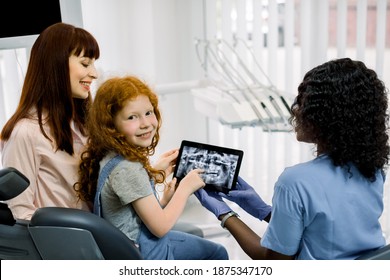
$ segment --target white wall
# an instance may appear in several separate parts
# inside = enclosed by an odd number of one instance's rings
[[[196,60],[193,45],[193,38],[199,35],[202,30],[202,22],[195,22],[201,18],[201,1],[193,0],[166,0],[162,1],[144,0],[115,0],[111,1],[99,0],[82,0],[84,27],[92,33],[97,39],[101,48],[101,57],[96,64],[101,73],[99,80],[103,80],[112,75],[134,74],[143,78],[153,87],[163,84],[167,84],[201,78],[203,74]],[[161,96],[161,108],[163,116],[162,138],[159,146],[162,151],[178,146],[183,137],[193,139],[205,140],[206,122],[205,117],[194,110],[191,98],[188,94],[180,94]],[[178,115],[181,121],[177,123]]]

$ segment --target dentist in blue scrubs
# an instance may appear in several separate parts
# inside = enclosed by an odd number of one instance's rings
[[[286,168],[275,183],[272,201],[272,207],[263,201],[250,185],[239,177],[236,189],[227,194],[199,190],[195,193],[202,205],[212,212],[221,221],[221,225],[228,230],[247,254],[254,259],[271,259],[334,260],[354,259],[371,250],[378,249],[386,244],[379,219],[383,211],[383,192],[386,168],[389,156],[387,99],[388,91],[384,84],[373,70],[367,68],[364,62],[343,58],[329,61],[307,72],[298,88],[298,94],[292,105],[290,122],[295,132],[298,141],[314,144],[316,155],[314,159]],[[230,207],[225,203],[225,199],[232,201],[254,217],[269,223],[262,238],[248,227]]]

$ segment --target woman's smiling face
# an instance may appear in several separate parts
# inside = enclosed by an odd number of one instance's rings
[[[85,99],[88,97],[90,91],[90,87],[93,80],[97,78],[97,72],[95,66],[95,59],[86,57],[84,57],[84,52],[81,52],[79,56],[72,54],[69,58],[69,67],[70,79],[72,95],[74,98]]]

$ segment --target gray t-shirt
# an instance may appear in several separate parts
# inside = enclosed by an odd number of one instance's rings
[[[106,180],[101,193],[102,213],[104,218],[118,228],[133,241],[137,243],[137,240],[139,235],[142,222],[136,213],[131,203],[136,200],[153,194],[149,177],[146,171],[140,162],[132,162],[127,160],[123,160],[116,166]],[[100,171],[109,160],[115,156],[113,153],[104,157],[100,163]]]

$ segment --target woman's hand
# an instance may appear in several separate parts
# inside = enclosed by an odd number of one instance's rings
[[[175,168],[176,161],[179,151],[178,149],[174,149],[164,153],[161,155],[160,156],[156,162],[153,167],[158,170],[163,170],[165,173],[166,177],[170,175],[174,170],[174,166]]]
[[[217,192],[209,192],[203,189],[199,189],[194,193],[202,205],[204,207],[210,211],[212,213],[219,219],[220,216],[227,213],[232,211],[230,207],[224,202]]]
[[[263,220],[271,213],[272,207],[266,203],[262,199],[252,186],[251,186],[239,176],[238,179],[235,190],[231,190],[228,194],[220,193],[221,196],[237,204],[248,213],[254,217]]]

